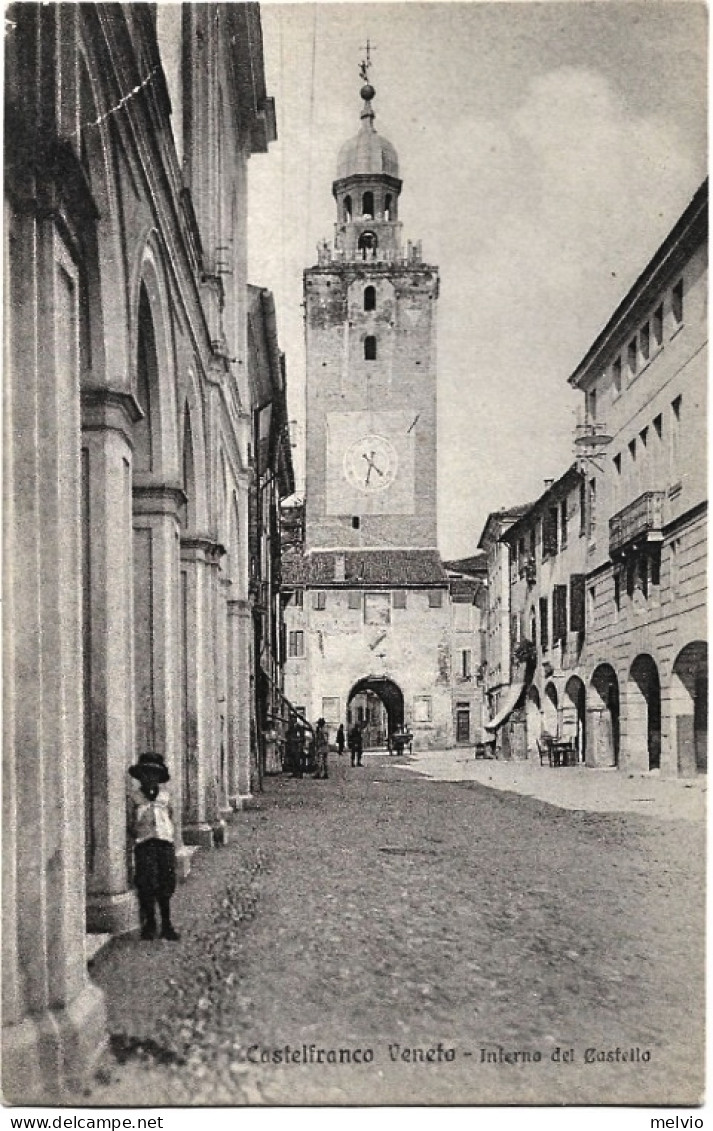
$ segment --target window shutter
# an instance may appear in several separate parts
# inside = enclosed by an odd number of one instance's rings
[[[553,642],[558,642],[566,639],[567,629],[567,587],[564,585],[555,585],[553,593]]]
[[[539,597],[540,626],[540,635],[542,651],[544,652],[548,650],[549,644],[548,609],[548,602],[546,597]]]
[[[584,632],[585,626],[585,606],[586,588],[585,584],[586,580],[584,574],[575,574],[570,576],[570,630],[576,632]]]

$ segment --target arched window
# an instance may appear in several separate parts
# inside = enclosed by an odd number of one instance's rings
[[[385,218],[390,221],[392,219],[391,212],[392,196],[390,193],[386,194],[384,206]]]
[[[374,311],[376,308],[376,291],[374,286],[366,286],[364,293],[364,311]]]
[[[364,358],[369,361],[376,360],[377,354],[377,341],[375,336],[370,335],[365,338],[364,343]]]
[[[364,217],[371,219],[374,214],[374,199],[373,192],[368,191],[363,194],[362,201],[362,212]]]
[[[375,258],[378,241],[374,232],[370,231],[365,231],[359,236],[358,245],[358,249],[361,253],[362,259]]]
[[[352,221],[352,203],[351,196],[347,195],[344,200],[343,209],[344,207],[344,221],[348,223]]]

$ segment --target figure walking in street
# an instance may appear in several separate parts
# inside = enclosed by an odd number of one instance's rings
[[[131,797],[130,831],[134,841],[135,881],[138,894],[142,940],[151,940],[157,937],[156,903],[159,909],[161,921],[160,938],[175,942],[181,937],[171,923],[170,902],[176,888],[176,873],[175,836],[170,791],[165,787],[170,777],[162,755],[151,752],[141,754],[138,763],[129,768],[129,774],[139,783],[140,789]]]
[[[336,743],[339,756],[343,755],[345,747],[345,736],[344,725],[340,723],[336,736]]]
[[[363,746],[361,729],[358,723],[355,723],[349,733],[349,745],[351,756],[351,766],[362,766],[362,756]]]
[[[328,732],[326,726],[326,722],[324,718],[320,718],[317,722],[317,726],[315,734],[315,754],[317,770],[316,775],[317,778],[328,779],[328,774],[327,760],[328,754]]]

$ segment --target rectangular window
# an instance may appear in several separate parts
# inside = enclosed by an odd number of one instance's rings
[[[621,476],[621,455],[619,452],[613,459],[613,463],[615,471],[617,476]]]
[[[533,562],[535,561],[536,553],[536,530],[533,526],[533,528],[530,532],[529,540],[530,544],[530,556]]]
[[[628,445],[630,456],[632,463],[636,464],[637,454],[637,444],[635,438],[630,441]]]
[[[358,610],[361,608],[362,600],[362,595],[360,591],[356,590],[350,590],[348,593],[348,608],[352,610]]]
[[[561,546],[564,550],[567,544],[567,524],[568,520],[567,505],[567,498],[561,501],[560,510],[560,530]]]
[[[658,439],[662,439],[663,425],[663,419],[661,413],[654,418],[653,425]]]
[[[645,427],[640,431],[639,436],[642,446],[645,449],[648,443],[648,427]]]
[[[614,573],[613,579],[614,587],[613,593],[615,616],[617,618],[621,607],[621,576],[618,571]]]
[[[407,594],[405,590],[395,590],[392,595],[392,603],[394,609],[407,609]]]
[[[586,482],[583,478],[580,482],[579,493],[580,527],[580,536],[585,535],[587,530],[586,511],[586,495],[587,489]]]
[[[453,627],[455,631],[462,632],[466,632],[471,630],[471,613],[472,605],[462,602],[452,604],[453,618]]]
[[[548,603],[546,596],[539,598],[540,628],[540,638],[542,651],[547,652],[549,645]]]
[[[366,593],[364,596],[364,623],[368,625],[386,625],[390,624],[391,616],[391,604],[389,591],[385,593],[377,592],[375,593]]]
[[[671,404],[671,411],[669,435],[670,473],[672,483],[678,482],[679,478],[679,460],[680,438],[682,403],[682,396],[677,396]]]
[[[596,512],[597,492],[597,480],[594,478],[589,481],[589,507],[588,532],[590,539],[594,537],[596,530],[597,516]]]
[[[304,590],[300,589],[296,589],[294,595],[294,602],[296,607],[303,607]]]
[[[555,585],[553,591],[552,597],[553,605],[552,609],[553,621],[552,629],[553,643],[565,642],[567,633],[567,586],[563,585]]]
[[[559,516],[557,507],[549,507],[545,515],[543,522],[543,558],[556,555],[558,551],[558,522]]]
[[[470,679],[472,672],[472,656],[471,649],[463,649],[461,652],[461,675],[463,679]]]
[[[597,390],[595,386],[587,393],[586,398],[588,420],[591,422],[595,422],[597,417]]]
[[[596,586],[591,586],[588,591],[587,604],[587,622],[590,628],[594,625],[596,602]]]
[[[322,709],[321,713],[327,724],[338,726],[341,720],[340,703],[339,697],[322,697]]]
[[[569,626],[571,631],[580,633],[584,631],[585,627],[585,587],[586,579],[584,574],[574,574],[570,576],[570,599],[569,604],[570,614],[570,622]]]
[[[650,356],[650,326],[648,320],[641,328],[639,332],[639,348],[642,361],[645,364],[648,360]]]
[[[289,657],[300,658],[304,656],[304,632],[300,630],[296,630],[289,633],[289,644],[288,651]]]
[[[432,717],[432,701],[430,696],[414,696],[414,722],[419,723],[427,723],[431,721]]]
[[[622,382],[622,364],[621,357],[617,357],[613,363],[612,368],[612,382],[615,396],[621,394]]]
[[[443,604],[443,590],[430,590],[428,594],[428,602],[430,608],[441,608]]]
[[[660,304],[654,313],[652,323],[654,342],[657,347],[661,346],[663,341],[663,304]]]
[[[627,356],[627,363],[630,380],[636,375],[638,358],[637,341],[636,336],[628,343]]]
[[[675,326],[679,326],[683,321],[683,281],[682,279],[672,288],[672,312]]]
[[[312,603],[312,607],[317,610],[324,610],[326,607],[326,591],[315,591],[313,594]]]

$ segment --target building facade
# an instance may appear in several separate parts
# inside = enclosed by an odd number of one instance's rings
[[[307,364],[305,532],[303,554],[285,554],[282,581],[295,593],[286,609],[288,638],[287,697],[313,720],[322,714],[331,726],[373,716],[373,741],[407,724],[419,746],[451,746],[455,720],[452,693],[452,619],[448,577],[437,550],[436,395],[436,313],[439,285],[438,269],[422,260],[420,244],[402,243],[399,201],[402,186],[396,150],[374,129],[374,87],[364,83],[359,133],[341,148],[333,191],[337,213],[333,244],[320,243],[317,264],[303,273]],[[383,709],[366,704],[369,695],[380,700]]]
[[[248,510],[252,411],[247,352],[246,193],[248,159],[274,139],[274,109],[265,89],[258,5],[17,4],[7,9],[5,219],[6,258],[5,507],[5,724],[3,879],[3,1066],[5,1095],[21,1102],[55,1098],[78,1082],[104,1042],[104,1003],[86,974],[85,931],[124,932],[137,924],[126,830],[127,767],[145,750],[159,751],[170,768],[176,810],[179,863],[185,874],[193,845],[211,845],[224,834],[226,812],[250,787],[249,753],[251,612],[248,585]]]
[[[706,770],[707,724],[707,603],[706,564],[707,524],[707,222],[708,188],[706,181],[569,379],[585,398],[586,418],[579,435],[587,498],[587,713],[598,760],[632,771],[660,770],[666,776],[691,776]]]
[[[587,742],[585,675],[585,575],[587,552],[584,477],[574,463],[558,481],[550,483],[541,497],[502,534],[510,562],[510,652],[523,684],[522,693],[510,716],[500,722],[508,735],[508,748],[539,763],[538,743],[543,732],[557,739],[572,740],[577,762],[593,763],[593,750]]]

